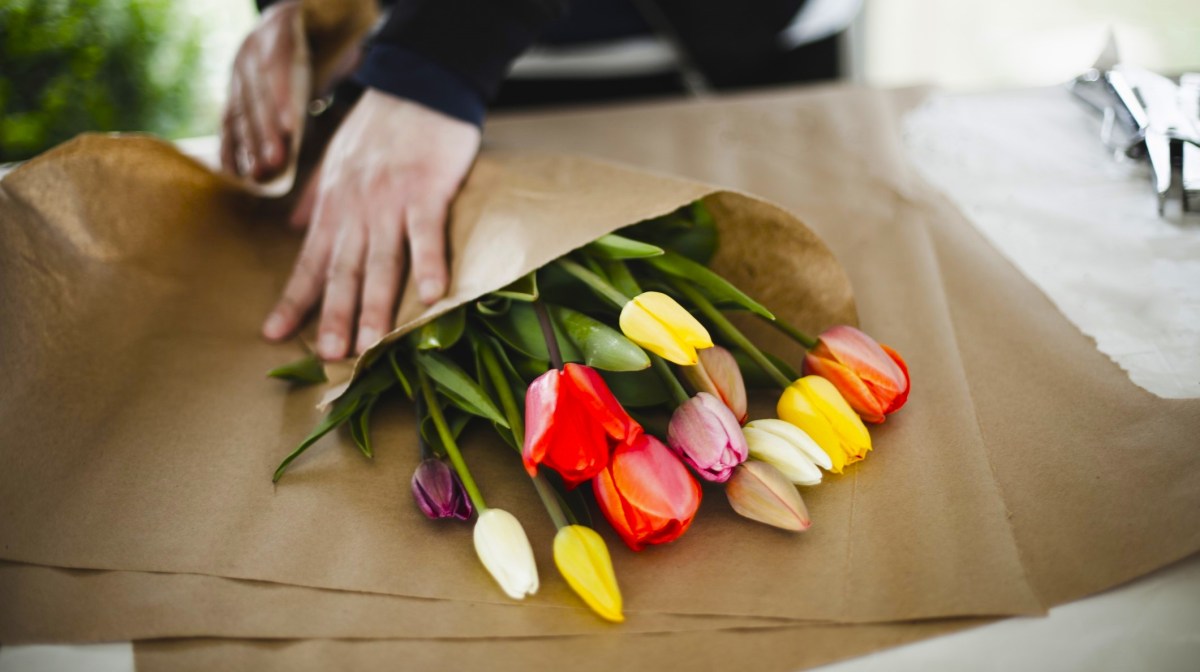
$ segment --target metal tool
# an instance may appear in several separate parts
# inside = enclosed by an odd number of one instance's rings
[[[1142,68],[1120,62],[1112,35],[1094,67],[1067,84],[1068,88],[1076,97],[1102,116],[1101,140],[1116,153],[1134,159],[1146,159],[1150,164],[1153,182],[1158,198],[1158,213],[1163,216],[1168,197],[1179,192],[1183,212],[1200,212],[1200,72],[1182,75],[1179,82]]]

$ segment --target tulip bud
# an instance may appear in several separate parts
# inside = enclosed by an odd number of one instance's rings
[[[599,509],[631,550],[640,551],[647,545],[665,543],[675,540],[688,529],[700,505],[702,493],[699,485],[676,456],[655,437],[644,433],[636,435],[631,442],[620,445],[615,449],[609,464],[592,482]]]
[[[622,600],[608,550],[601,536],[590,528],[579,525],[568,525],[559,529],[552,544],[555,563],[568,584],[584,601],[594,611],[604,619],[614,622],[623,622]]]
[[[761,419],[748,423],[743,430],[751,458],[770,464],[775,467],[787,478],[797,485],[815,485],[820,483],[822,476],[819,467],[829,470],[833,467],[831,459],[807,433],[790,423],[776,419]]]
[[[697,363],[697,350],[714,346],[709,333],[692,315],[668,295],[658,292],[644,292],[631,300],[623,307],[619,319],[619,325],[625,336],[639,345],[674,363],[689,366]]]
[[[474,530],[474,544],[478,556],[485,567],[509,597],[520,600],[537,592],[539,585],[538,573],[530,544],[521,524],[511,513],[498,509],[487,509],[479,514]]]
[[[906,403],[910,387],[909,374],[904,360],[893,350],[880,344],[863,332],[850,326],[840,325],[828,329],[820,335],[817,346],[808,353],[804,361],[805,372],[825,377],[841,392],[848,404],[868,422],[882,423],[886,415],[896,411]]]
[[[668,427],[668,442],[672,449],[705,480],[724,483],[729,478],[733,468],[746,460],[748,448],[740,427],[729,408],[714,396],[702,391],[679,406],[673,414]]]
[[[413,496],[420,510],[431,519],[454,517],[463,520],[469,519],[473,512],[473,507],[458,476],[441,460],[434,458],[427,458],[419,464],[412,478],[411,485]]]
[[[750,519],[783,529],[795,531],[806,531],[811,525],[811,520],[800,495],[793,484],[779,471],[767,463],[751,460],[737,467],[726,485],[726,494],[733,509],[739,514]]]
[[[682,368],[684,376],[697,391],[709,393],[720,399],[733,413],[739,423],[744,423],[747,418],[747,396],[743,377],[734,356],[725,348],[717,346],[697,351],[698,361],[696,365]]]
[[[845,466],[861,460],[872,449],[870,436],[862,422],[833,385],[827,380],[818,376],[806,376],[797,380],[784,390],[777,405],[777,413],[781,419],[805,431],[830,458],[832,465],[831,471],[840,474]]]

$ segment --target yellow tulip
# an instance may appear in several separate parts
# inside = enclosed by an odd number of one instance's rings
[[[555,563],[570,586],[596,614],[607,620],[614,622],[623,622],[622,599],[616,580],[609,553],[603,539],[592,529],[578,525],[568,525],[560,528],[553,542],[553,552]]]
[[[676,364],[687,366],[695,365],[699,359],[696,350],[712,347],[713,343],[707,330],[686,310],[667,294],[652,291],[642,293],[628,302],[621,311],[619,325],[624,335],[639,345]]]
[[[832,472],[841,473],[846,465],[859,461],[872,449],[870,436],[865,426],[834,385],[822,377],[810,375],[798,379],[785,389],[778,402],[777,413],[780,418],[805,431],[830,458],[832,463]]]

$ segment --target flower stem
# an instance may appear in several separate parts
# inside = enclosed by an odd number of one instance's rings
[[[433,457],[433,451],[428,441],[426,441],[421,431],[420,426],[424,416],[424,409],[425,405],[423,397],[418,396],[415,401],[415,405],[417,421],[417,435],[420,457],[423,460]]]
[[[534,300],[533,304],[548,351],[551,362],[555,369],[563,370],[564,364],[556,334],[555,333],[551,319],[543,301],[539,300]]]
[[[556,263],[565,271],[586,284],[602,297],[614,304],[618,309],[622,309],[631,299],[618,290],[600,276],[571,259],[559,258]]]
[[[762,319],[803,346],[805,349],[810,350],[817,346],[818,339],[813,338],[802,332],[792,325],[780,319],[776,316],[775,320]]]
[[[488,508],[458,448],[453,435],[437,402],[433,387],[426,372],[417,366],[420,387],[439,436],[448,454],[449,458],[477,512],[481,513]]]
[[[648,355],[656,372],[664,383],[675,402],[676,406],[683,405],[689,398],[689,396],[670,367],[664,359],[656,354],[647,352]]]
[[[523,420],[514,395],[491,343],[485,339],[480,346],[480,358],[496,392],[516,445],[521,446],[524,441],[524,431]],[[560,529],[569,524],[555,493],[545,477],[539,474],[532,478],[536,490],[556,528]],[[542,304],[538,300],[537,305]]]
[[[669,278],[671,285],[685,296],[731,341],[740,348],[766,373],[782,388],[786,389],[792,382],[771,362],[760,349],[756,346],[713,305],[702,293],[683,280],[676,278]]]

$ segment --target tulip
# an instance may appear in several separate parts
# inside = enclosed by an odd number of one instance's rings
[[[519,521],[511,514],[503,510],[491,508],[480,513],[474,529],[474,543],[477,554],[485,567],[509,597],[520,600],[537,592],[539,585],[537,569],[530,543]]]
[[[751,460],[737,467],[733,475],[726,485],[726,494],[733,509],[739,514],[747,518],[783,529],[795,531],[806,531],[811,525],[811,520],[801,497],[793,484],[779,471],[768,463]]]
[[[739,423],[745,423],[748,417],[746,389],[742,375],[734,356],[725,348],[718,346],[698,351],[698,361],[696,365],[682,368],[684,376],[697,391],[710,393],[720,399],[733,413]]]
[[[427,458],[419,464],[412,478],[411,485],[413,496],[420,510],[431,519],[454,517],[463,520],[469,519],[473,512],[473,507],[458,476],[441,459]]]
[[[833,385],[825,378],[811,375],[800,378],[783,391],[777,405],[777,413],[780,418],[805,431],[830,458],[832,465],[831,471],[840,474],[845,466],[861,460],[871,448],[870,436],[862,422]]]
[[[570,586],[592,610],[605,619],[614,622],[623,622],[622,597],[619,590],[608,549],[599,534],[590,528],[579,525],[568,525],[559,529],[553,543],[554,560],[559,570]]]
[[[645,292],[625,303],[618,320],[622,332],[632,341],[669,361],[686,366],[694,365],[698,362],[697,349],[712,348],[713,343],[707,330],[686,310],[672,298],[660,292]]]
[[[553,369],[535,379],[527,390],[525,415],[526,429],[522,451],[523,462],[531,476],[536,475],[538,466],[544,464],[561,474],[569,488],[591,479],[608,464],[610,452],[617,444],[629,441],[643,430],[630,418],[599,375],[590,367],[568,362],[562,370]]]
[[[826,470],[832,469],[832,460],[806,432],[787,422],[776,419],[761,419],[748,423],[742,430],[748,446],[750,458],[770,464],[780,471],[784,476],[797,485],[815,485],[821,483],[822,475],[818,466]]]
[[[634,441],[617,447],[607,468],[599,473],[592,483],[600,509],[626,544],[636,552],[647,545],[670,542],[682,535],[690,525],[700,504],[701,492],[699,485],[675,455],[655,437],[641,433]]]
[[[840,325],[828,329],[819,336],[818,343],[806,356],[804,363],[805,373],[819,375],[831,381],[838,389],[852,408],[867,422],[882,423],[886,415],[894,412],[904,405],[909,394],[910,382],[907,366],[901,356],[886,346],[879,344],[868,335],[853,327]]]
[[[668,428],[668,442],[672,449],[705,480],[721,483],[728,480],[734,467],[747,460],[748,448],[740,427],[731,410],[713,395],[701,392],[679,406],[672,415]]]

